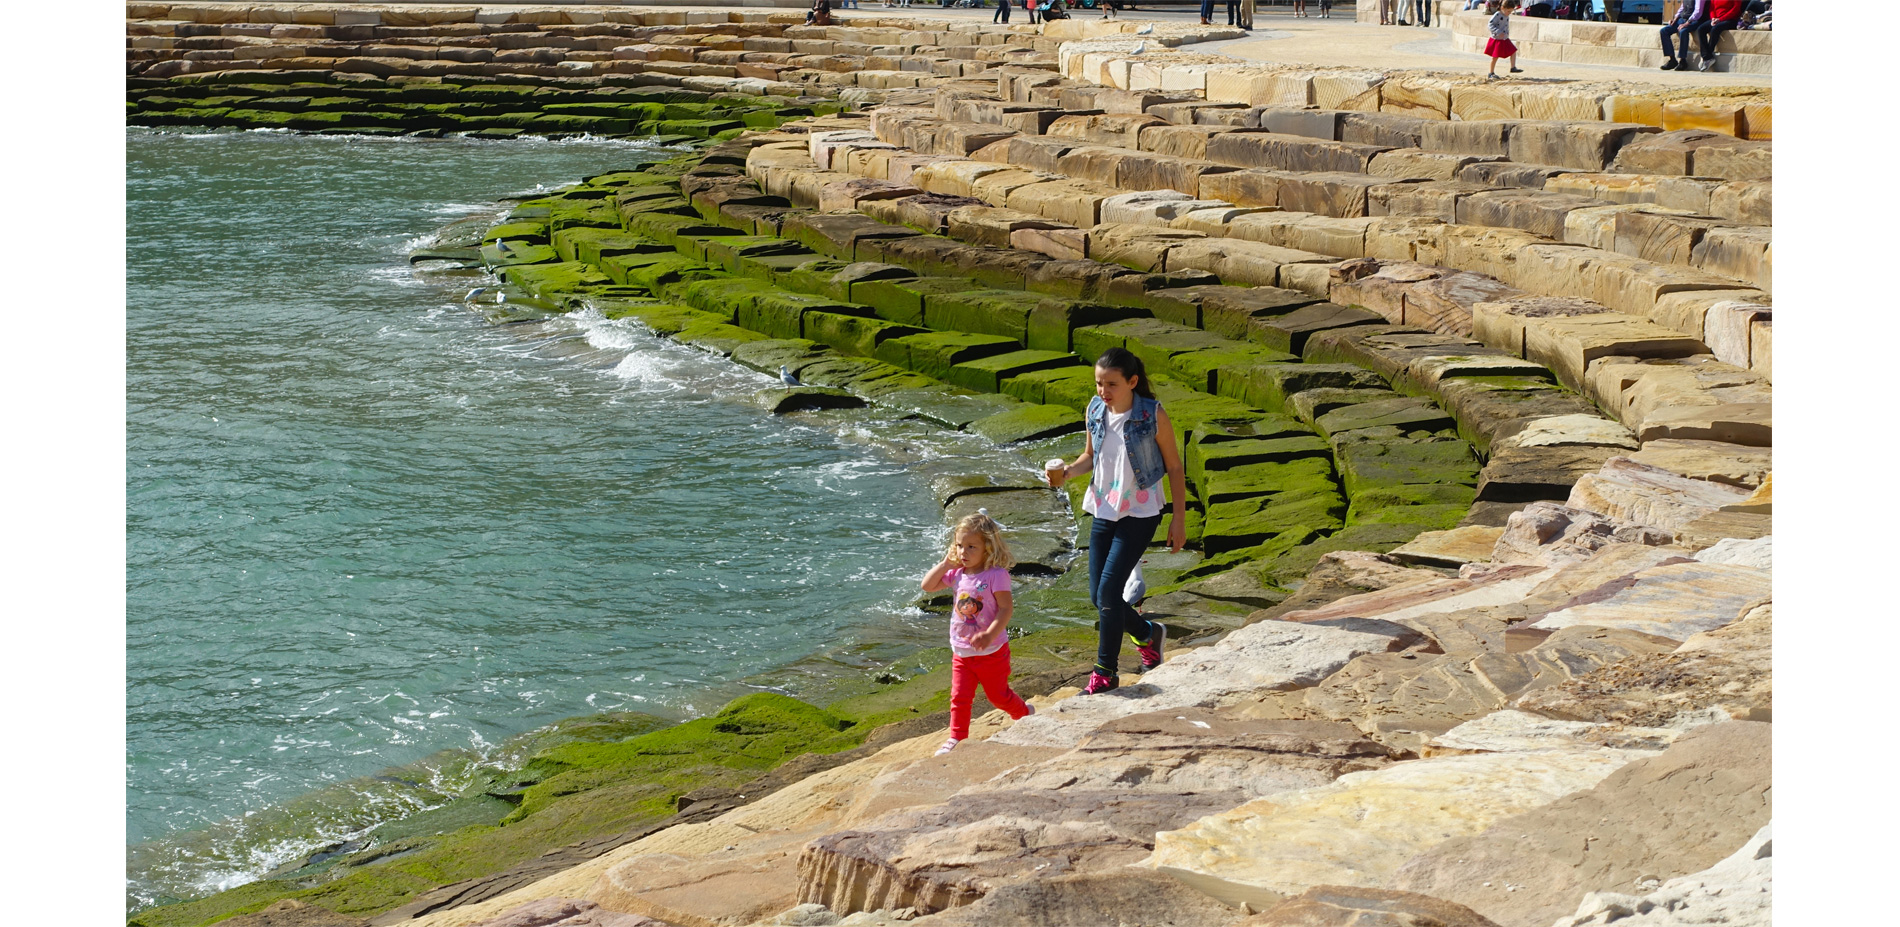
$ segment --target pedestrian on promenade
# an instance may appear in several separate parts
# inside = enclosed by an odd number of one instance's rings
[[[1008,24],[1010,20],[1012,0],[998,0],[997,10],[993,15],[993,23]]]
[[[1227,25],[1232,26],[1237,26],[1239,22],[1240,6],[1240,0],[1226,0],[1226,5]]]
[[[928,572],[921,583],[924,592],[954,589],[949,638],[953,653],[950,702],[950,736],[935,753],[942,757],[968,737],[975,692],[980,685],[991,703],[1017,720],[1035,712],[1009,685],[1010,663],[1007,628],[1013,609],[1009,568],[1015,564],[998,524],[982,512],[963,517],[954,528],[952,541],[943,559]]]
[[[1683,0],[1674,19],[1659,30],[1665,60],[1660,67],[1661,70],[1687,69],[1690,63],[1690,37],[1707,22],[1708,0]],[[1679,42],[1679,51],[1671,45],[1672,36]]]
[[[1414,7],[1414,18],[1418,26],[1430,28],[1431,23],[1432,7],[1436,0],[1412,0]]]
[[[1085,412],[1085,450],[1069,464],[1051,460],[1045,475],[1053,488],[1080,474],[1093,473],[1082,506],[1092,518],[1089,553],[1089,596],[1098,613],[1098,651],[1094,668],[1084,692],[1093,695],[1118,688],[1118,668],[1124,632],[1136,641],[1144,673],[1161,664],[1166,633],[1163,624],[1142,617],[1124,598],[1124,590],[1162,519],[1164,476],[1173,511],[1166,538],[1170,550],[1180,551],[1186,543],[1185,480],[1173,426],[1150,386],[1143,362],[1124,348],[1111,348],[1103,353],[1094,366],[1096,393]]]
[[[1321,18],[1330,18],[1332,6],[1332,0],[1320,0],[1320,14]]]
[[[1518,50],[1509,37],[1510,15],[1520,7],[1520,0],[1503,0],[1501,7],[1490,18],[1488,22],[1489,39],[1485,50],[1490,59],[1490,69],[1486,79],[1497,79],[1495,68],[1499,59],[1505,57],[1510,58],[1510,73],[1522,73],[1517,64]]]
[[[1392,25],[1394,20],[1393,12],[1394,0],[1379,0],[1380,25]]]
[[[1023,0],[1026,9],[1028,13],[1030,24],[1039,24],[1039,17],[1038,0]]]
[[[1306,0],[1293,0],[1293,15],[1297,18],[1304,18],[1308,16],[1306,9]]]
[[[1214,0],[1201,0],[1200,9],[1200,25],[1210,25],[1214,9]]]
[[[1722,33],[1739,27],[1745,12],[1744,0],[1709,0],[1707,23],[1695,33],[1701,52],[1699,70],[1709,71],[1715,61],[1716,49]]]

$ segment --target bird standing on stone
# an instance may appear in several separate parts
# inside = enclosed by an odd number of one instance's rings
[[[781,365],[779,369],[779,375],[781,380],[785,385],[792,386],[798,386],[802,385],[801,381],[787,369],[786,365]]]
[[[1152,22],[1144,25],[1134,33],[1138,35],[1148,35],[1152,33],[1154,27]]]
[[[1139,55],[1145,51],[1145,42],[1139,42],[1132,50],[1132,54]]]

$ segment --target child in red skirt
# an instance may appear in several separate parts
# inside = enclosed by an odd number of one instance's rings
[[[1509,39],[1509,16],[1520,7],[1520,0],[1503,0],[1502,7],[1490,17],[1488,27],[1489,38],[1484,52],[1490,57],[1490,69],[1486,79],[1498,79],[1495,70],[1498,59],[1508,57],[1511,64],[1510,73],[1521,73],[1522,69],[1517,66],[1517,48]]]
[[[958,521],[948,553],[921,581],[924,592],[954,588],[950,641],[953,653],[950,704],[950,736],[935,753],[941,757],[967,738],[976,688],[980,685],[992,704],[1016,719],[1034,714],[1034,709],[1009,687],[1010,661],[1007,628],[1013,609],[1009,569],[1015,562],[1000,533],[1001,527],[981,511]]]

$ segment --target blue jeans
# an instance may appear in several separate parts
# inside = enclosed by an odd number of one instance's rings
[[[1200,11],[1200,17],[1202,21],[1207,21],[1211,20],[1214,9],[1214,0],[1201,0]]]
[[[1143,518],[1123,518],[1113,521],[1094,519],[1091,531],[1089,554],[1090,602],[1097,608],[1099,620],[1096,672],[1109,676],[1116,676],[1124,632],[1145,641],[1151,639],[1160,626],[1141,617],[1123,598],[1123,590],[1136,565],[1152,540],[1163,516],[1159,514]]]
[[[1679,24],[1673,22],[1661,28],[1661,45],[1666,57],[1686,63],[1689,59],[1691,36],[1708,24],[1705,18]],[[1671,36],[1678,37],[1680,52],[1675,52],[1671,47]]]
[[[1416,25],[1430,27],[1431,9],[1432,5],[1435,0],[1413,0]]]

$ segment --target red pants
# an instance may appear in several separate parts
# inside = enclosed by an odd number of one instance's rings
[[[954,656],[952,662],[950,725],[951,736],[957,740],[967,739],[976,689],[979,684],[991,703],[1017,720],[1023,717],[1030,711],[1023,699],[1008,686],[1010,667],[1010,647],[1006,644],[992,654],[972,657]]]

